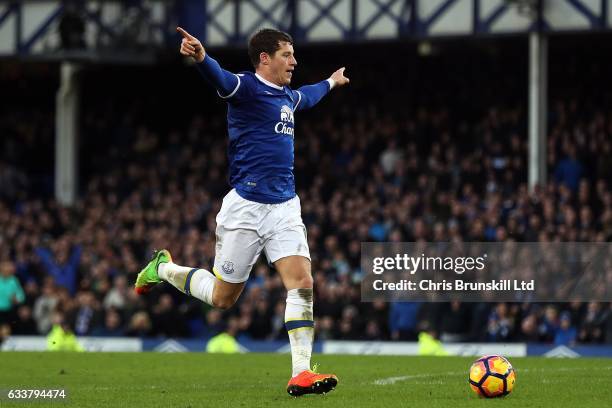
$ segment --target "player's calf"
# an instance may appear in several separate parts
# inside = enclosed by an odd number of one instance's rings
[[[246,282],[236,283],[227,282],[221,279],[219,275],[217,277],[212,294],[212,306],[222,310],[226,310],[232,307],[236,303],[244,288]]]

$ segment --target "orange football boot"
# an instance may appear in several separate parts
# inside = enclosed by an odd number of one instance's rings
[[[337,386],[338,382],[336,375],[332,374],[319,374],[310,370],[305,370],[296,376],[290,379],[287,386],[287,392],[292,396],[297,397],[305,394],[309,394],[313,393],[318,394],[324,394],[332,390]]]

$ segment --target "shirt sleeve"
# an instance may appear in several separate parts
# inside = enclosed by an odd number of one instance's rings
[[[206,53],[204,60],[196,65],[198,70],[205,79],[216,89],[219,96],[224,99],[228,99],[235,95],[241,85],[241,80],[239,76],[224,69],[220,66],[218,62]]]
[[[331,89],[331,84],[327,79],[318,83],[301,87],[293,92],[295,104],[293,110],[298,111],[311,108],[319,102]]]
[[[18,303],[23,303],[25,299],[25,295],[23,290],[17,278],[13,276],[13,293]]]
[[[51,254],[49,250],[45,248],[40,247],[35,249],[35,252],[39,258],[40,261],[43,265],[46,270],[49,274],[53,274],[53,273],[57,266],[53,259]]]
[[[69,259],[68,263],[70,268],[72,272],[76,274],[76,271],[80,263],[80,260],[82,251],[82,247],[78,244],[73,250]]]

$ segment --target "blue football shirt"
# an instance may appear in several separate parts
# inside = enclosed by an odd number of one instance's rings
[[[243,198],[253,201],[270,204],[283,202],[295,197],[294,162],[294,140],[295,112],[313,106],[330,90],[331,84],[328,80],[294,90],[271,83],[253,72],[242,72],[235,75],[223,70],[223,74],[217,71],[221,69],[211,57],[207,56],[202,64],[201,72],[217,89],[220,97],[227,101],[228,105],[227,117],[229,140],[228,154],[230,171],[230,183]],[[237,80],[232,83],[227,74],[234,75]],[[233,90],[227,83],[234,85]]]

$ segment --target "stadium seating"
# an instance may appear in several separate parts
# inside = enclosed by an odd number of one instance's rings
[[[530,194],[527,187],[526,89],[514,55],[492,58],[474,51],[418,61],[413,57],[383,67],[358,60],[345,62],[351,82],[350,92],[334,94],[313,111],[297,116],[295,173],[313,261],[316,299],[317,335],[320,339],[414,340],[421,329],[433,330],[445,341],[523,341],[565,344],[612,342],[612,309],[608,303],[527,304],[447,303],[436,304],[360,303],[360,241],[611,241],[612,235],[612,99],[599,84],[612,69],[603,58],[598,65],[581,68],[575,60],[553,66],[551,91],[548,136],[548,183]],[[0,116],[0,261],[5,275],[16,275],[24,292],[23,301],[0,309],[0,323],[15,334],[47,334],[53,310],[62,313],[78,335],[189,337],[219,332],[230,315],[238,317],[241,335],[256,339],[284,339],[284,290],[279,277],[261,259],[253,270],[247,289],[237,305],[223,315],[167,287],[139,299],[130,286],[153,248],[169,248],[178,264],[210,268],[214,257],[215,217],[227,188],[226,173],[224,107],[193,69],[174,66],[157,69],[91,69],[84,77],[80,156],[80,195],[76,206],[64,209],[53,201],[53,76],[43,69],[28,75],[39,79],[26,81],[24,72],[4,68],[0,73],[2,94],[17,98]],[[306,49],[300,64],[300,82],[324,78],[333,66]],[[218,57],[232,69],[244,68],[246,60],[230,53]],[[580,90],[570,86],[577,77],[587,77]],[[478,77],[469,74],[474,64],[483,64]],[[37,101],[18,99],[26,90]],[[324,60],[334,53],[332,49],[322,51]],[[96,83],[100,75],[107,75],[103,86]]]

